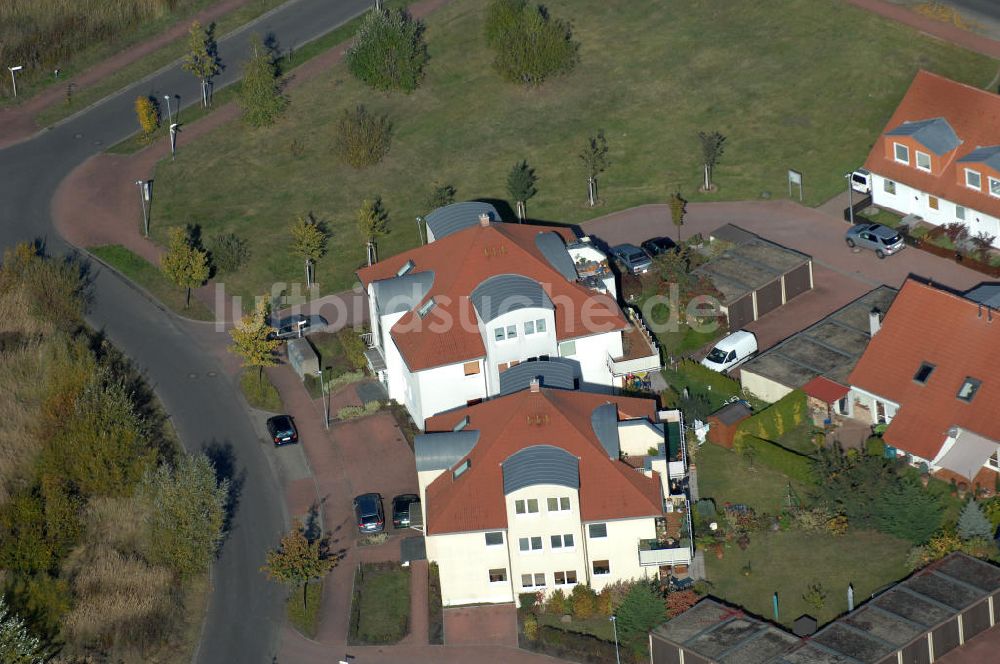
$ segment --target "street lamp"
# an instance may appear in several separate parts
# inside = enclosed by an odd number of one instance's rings
[[[171,97],[168,95],[163,95],[167,105],[168,119],[168,124],[173,125],[172,115],[171,108],[171,102],[170,104]]]
[[[179,131],[179,125],[176,123],[171,123],[169,127],[169,135],[172,161],[174,160],[176,152],[176,144],[177,134]]]
[[[13,92],[13,96],[15,97],[17,96],[16,77],[15,72],[22,70],[23,66],[19,65],[17,66],[8,66],[12,78]]]
[[[424,218],[420,216],[416,216],[416,221],[418,233],[419,240],[421,245],[425,244],[424,239],[423,232],[423,228]]]
[[[621,664],[620,659],[619,650],[619,646],[617,634],[616,621],[616,616],[612,615],[609,619],[612,623],[614,636],[615,646],[616,660],[616,664]]]
[[[144,234],[148,239],[149,215],[147,206],[151,199],[151,185],[152,181],[137,180],[135,183],[139,189],[140,202],[143,214]]]
[[[330,422],[329,411],[328,391],[324,379],[323,370],[321,367],[316,373],[318,374],[321,385],[321,397],[323,401],[324,411],[324,421],[325,427],[328,431]]]
[[[849,207],[848,209],[849,221],[853,226],[854,223],[853,196],[853,190],[851,178],[853,173],[846,173],[845,176],[847,182],[847,186]]]

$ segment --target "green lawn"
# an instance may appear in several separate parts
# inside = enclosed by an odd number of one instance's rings
[[[395,563],[364,563],[355,578],[355,595],[352,607],[351,642],[361,644],[376,644],[395,643],[407,634],[409,626],[410,596],[410,569],[401,567]]]
[[[266,373],[259,373],[257,368],[244,369],[240,376],[240,386],[246,400],[252,407],[272,413],[278,413],[284,410],[280,394]]]
[[[214,315],[206,306],[192,296],[190,306],[185,309],[185,292],[175,286],[166,278],[158,267],[153,265],[140,256],[120,245],[104,245],[90,248],[87,250],[117,270],[130,280],[143,288],[160,302],[182,316],[198,320],[213,321]]]
[[[255,259],[226,281],[234,295],[266,292],[274,281],[298,282],[300,262],[290,259],[288,226],[296,216],[312,211],[332,228],[330,252],[318,265],[318,279],[325,293],[345,289],[364,258],[364,247],[355,229],[354,214],[364,198],[380,194],[391,216],[391,233],[379,243],[380,256],[389,256],[417,243],[414,217],[428,212],[421,204],[435,180],[455,185],[459,198],[506,198],[505,176],[516,161],[526,158],[539,174],[539,194],[528,202],[529,217],[572,223],[639,204],[663,201],[673,185],[694,201],[700,176],[698,130],[719,130],[728,137],[725,154],[715,173],[719,199],[756,199],[764,190],[783,197],[788,167],[803,172],[807,202],[815,205],[842,191],[842,174],[860,164],[919,67],[982,87],[994,78],[996,63],[833,0],[787,0],[777,3],[678,1],[657,4],[595,0],[554,0],[546,4],[553,16],[571,19],[581,47],[581,62],[572,74],[531,91],[502,82],[491,67],[492,56],[482,37],[483,0],[451,3],[427,18],[430,60],[424,85],[412,95],[376,95],[351,78],[342,64],[294,91],[288,117],[273,128],[253,131],[235,122],[183,148],[183,159],[161,162],[156,173],[159,215],[169,223],[156,229],[158,241],[165,241],[167,225],[201,223],[206,237],[230,230],[249,240]],[[395,128],[390,155],[375,168],[354,172],[332,156],[333,120],[341,110],[359,102],[390,116]],[[600,180],[603,206],[595,210],[585,206],[586,184],[577,156],[587,137],[600,129],[607,133],[612,164]],[[863,86],[852,74],[858,62],[879,63],[866,69]]]
[[[308,583],[305,589],[306,601],[303,601],[303,592],[298,589],[292,591],[286,601],[286,614],[292,626],[304,635],[314,639],[317,633],[322,596],[323,582]]]
[[[613,628],[609,619],[605,616],[597,616],[585,619],[575,618],[569,623],[561,623],[561,616],[547,613],[542,613],[537,616],[538,625],[548,625],[563,630],[591,635],[608,642],[614,641]]]
[[[705,553],[706,570],[713,594],[767,618],[773,618],[772,593],[779,592],[779,621],[788,627],[801,614],[811,614],[822,623],[828,622],[847,609],[847,588],[849,583],[854,586],[856,604],[864,600],[874,591],[906,576],[905,560],[910,544],[893,537],[870,531],[852,531],[841,537],[798,530],[774,532],[756,532],[751,535],[751,543],[745,552],[734,546],[728,546],[721,561],[710,550]],[[827,593],[824,607],[817,611],[802,599],[808,584],[820,582]],[[749,576],[744,575],[743,570],[748,563],[752,569]]]
[[[673,369],[667,368],[662,371],[663,378],[672,389],[679,394],[683,392],[684,388],[688,388],[690,393],[702,395],[708,400],[712,412],[723,406],[730,397],[742,395],[740,384],[725,374],[711,370],[691,360],[683,360]]]
[[[706,443],[697,448],[696,458],[699,494],[702,498],[713,498],[720,510],[724,502],[745,503],[759,512],[778,513],[787,503],[789,482],[794,496],[804,503],[807,499],[808,487],[797,482],[791,481],[784,475],[772,470],[758,462],[752,468],[735,452],[711,443]]]

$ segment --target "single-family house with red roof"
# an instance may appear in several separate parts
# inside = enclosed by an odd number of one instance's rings
[[[865,161],[865,168],[872,173],[872,198],[875,205],[918,216],[930,223],[938,225],[960,222],[965,224],[970,235],[985,234],[994,238],[993,245],[1000,248],[1000,95],[920,70]]]

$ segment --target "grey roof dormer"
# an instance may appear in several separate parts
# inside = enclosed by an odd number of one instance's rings
[[[907,136],[911,137],[936,155],[941,156],[953,150],[960,145],[961,141],[951,126],[945,118],[940,117],[931,119],[912,122],[905,122],[888,132],[887,136]]]

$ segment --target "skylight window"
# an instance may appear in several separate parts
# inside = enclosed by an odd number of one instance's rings
[[[471,466],[471,460],[465,459],[453,472],[453,478],[457,479],[468,470]]]
[[[962,384],[957,394],[957,398],[966,402],[971,402],[979,388],[981,384],[980,380],[971,377],[967,377]]]
[[[935,369],[935,365],[923,362],[916,373],[913,378],[914,381],[920,384],[925,384]]]
[[[433,297],[426,302],[418,309],[418,315],[421,319],[426,317],[433,308],[435,307],[436,303]]]
[[[397,276],[403,276],[407,274],[415,267],[415,263],[411,260],[407,260],[407,262],[397,271]]]

